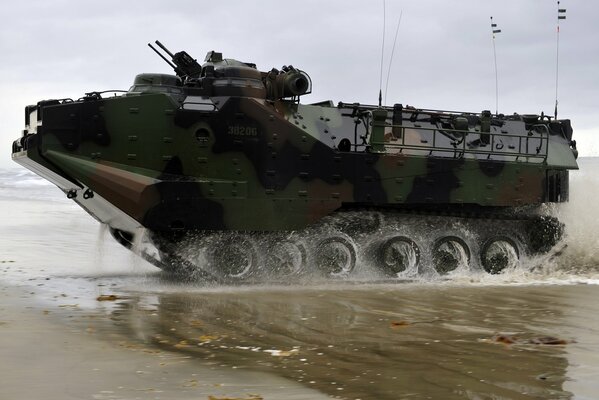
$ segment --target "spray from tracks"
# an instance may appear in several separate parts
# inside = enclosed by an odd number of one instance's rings
[[[564,239],[566,246],[560,256],[553,259],[546,263],[545,272],[552,274],[568,274],[599,280],[599,208],[596,203],[599,198],[599,177],[595,172],[599,166],[599,158],[582,158],[580,162],[580,171],[571,171],[570,186],[570,202],[561,204],[556,214],[566,226],[566,235]]]

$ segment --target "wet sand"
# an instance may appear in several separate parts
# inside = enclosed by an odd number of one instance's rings
[[[131,289],[94,279],[98,291],[66,293],[36,287],[39,283],[69,289],[61,276],[31,280],[32,294],[3,284],[1,292],[0,398],[189,399],[229,398],[244,399],[314,399],[332,397],[350,399],[442,398],[447,399],[593,399],[599,391],[599,316],[597,303],[598,285],[537,285],[377,284],[328,284],[315,287],[234,287],[207,288],[165,281],[162,274],[151,274]],[[98,293],[110,294],[105,301],[97,301]],[[136,277],[120,277],[130,284]]]
[[[332,396],[351,399],[444,398],[493,398],[510,399],[547,398],[594,398],[599,391],[596,378],[599,364],[599,319],[594,301],[599,293],[597,286],[518,286],[482,287],[423,285],[371,285],[356,287],[350,286],[310,288],[276,288],[224,289],[166,292],[151,296],[140,294],[120,303],[112,313],[122,333],[151,348],[175,350],[199,359],[210,360],[224,368],[258,370],[293,380]]]
[[[271,374],[249,371],[233,371],[212,366],[192,356],[157,348],[123,336],[108,314],[81,309],[66,296],[53,307],[36,306],[30,293],[0,283],[0,388],[0,399],[15,400],[47,399],[96,399],[100,400],[119,399],[259,399],[263,398],[282,399],[318,399],[327,397],[292,381]]]

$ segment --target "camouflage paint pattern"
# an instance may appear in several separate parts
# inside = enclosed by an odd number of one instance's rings
[[[214,230],[272,231],[301,229],[338,210],[350,207],[397,209],[427,207],[446,211],[516,207],[568,200],[568,169],[576,169],[576,152],[569,120],[555,121],[543,116],[519,115],[510,116],[426,110],[400,106],[382,107],[326,102],[310,105],[299,104],[297,91],[309,92],[311,84],[306,74],[291,67],[260,73],[253,65],[223,58],[219,53],[210,52],[204,65],[188,75],[140,74],[125,95],[105,98],[94,92],[78,100],[45,101],[26,108],[26,131],[13,145],[13,159],[54,182],[99,220],[118,227],[105,205],[151,231]]]

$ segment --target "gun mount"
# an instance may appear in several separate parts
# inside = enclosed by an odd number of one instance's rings
[[[162,43],[157,40],[154,42],[167,54],[171,57],[172,62],[171,62],[148,42],[148,46],[153,50],[172,67],[177,75],[182,78],[198,78],[202,71],[202,67],[197,63],[196,59],[193,59],[186,51],[181,51],[174,54],[169,51]]]

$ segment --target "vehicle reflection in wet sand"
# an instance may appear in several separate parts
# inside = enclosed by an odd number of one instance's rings
[[[568,365],[566,349],[580,344],[573,342],[564,312],[569,293],[589,289],[583,286],[529,287],[474,287],[410,285],[370,285],[358,287],[345,286],[314,288],[235,288],[166,293],[136,296],[120,302],[114,312],[113,318],[128,336],[160,348],[183,352],[218,366],[268,371],[297,381],[331,395],[352,399],[441,398],[571,398],[572,394],[563,389]]]

